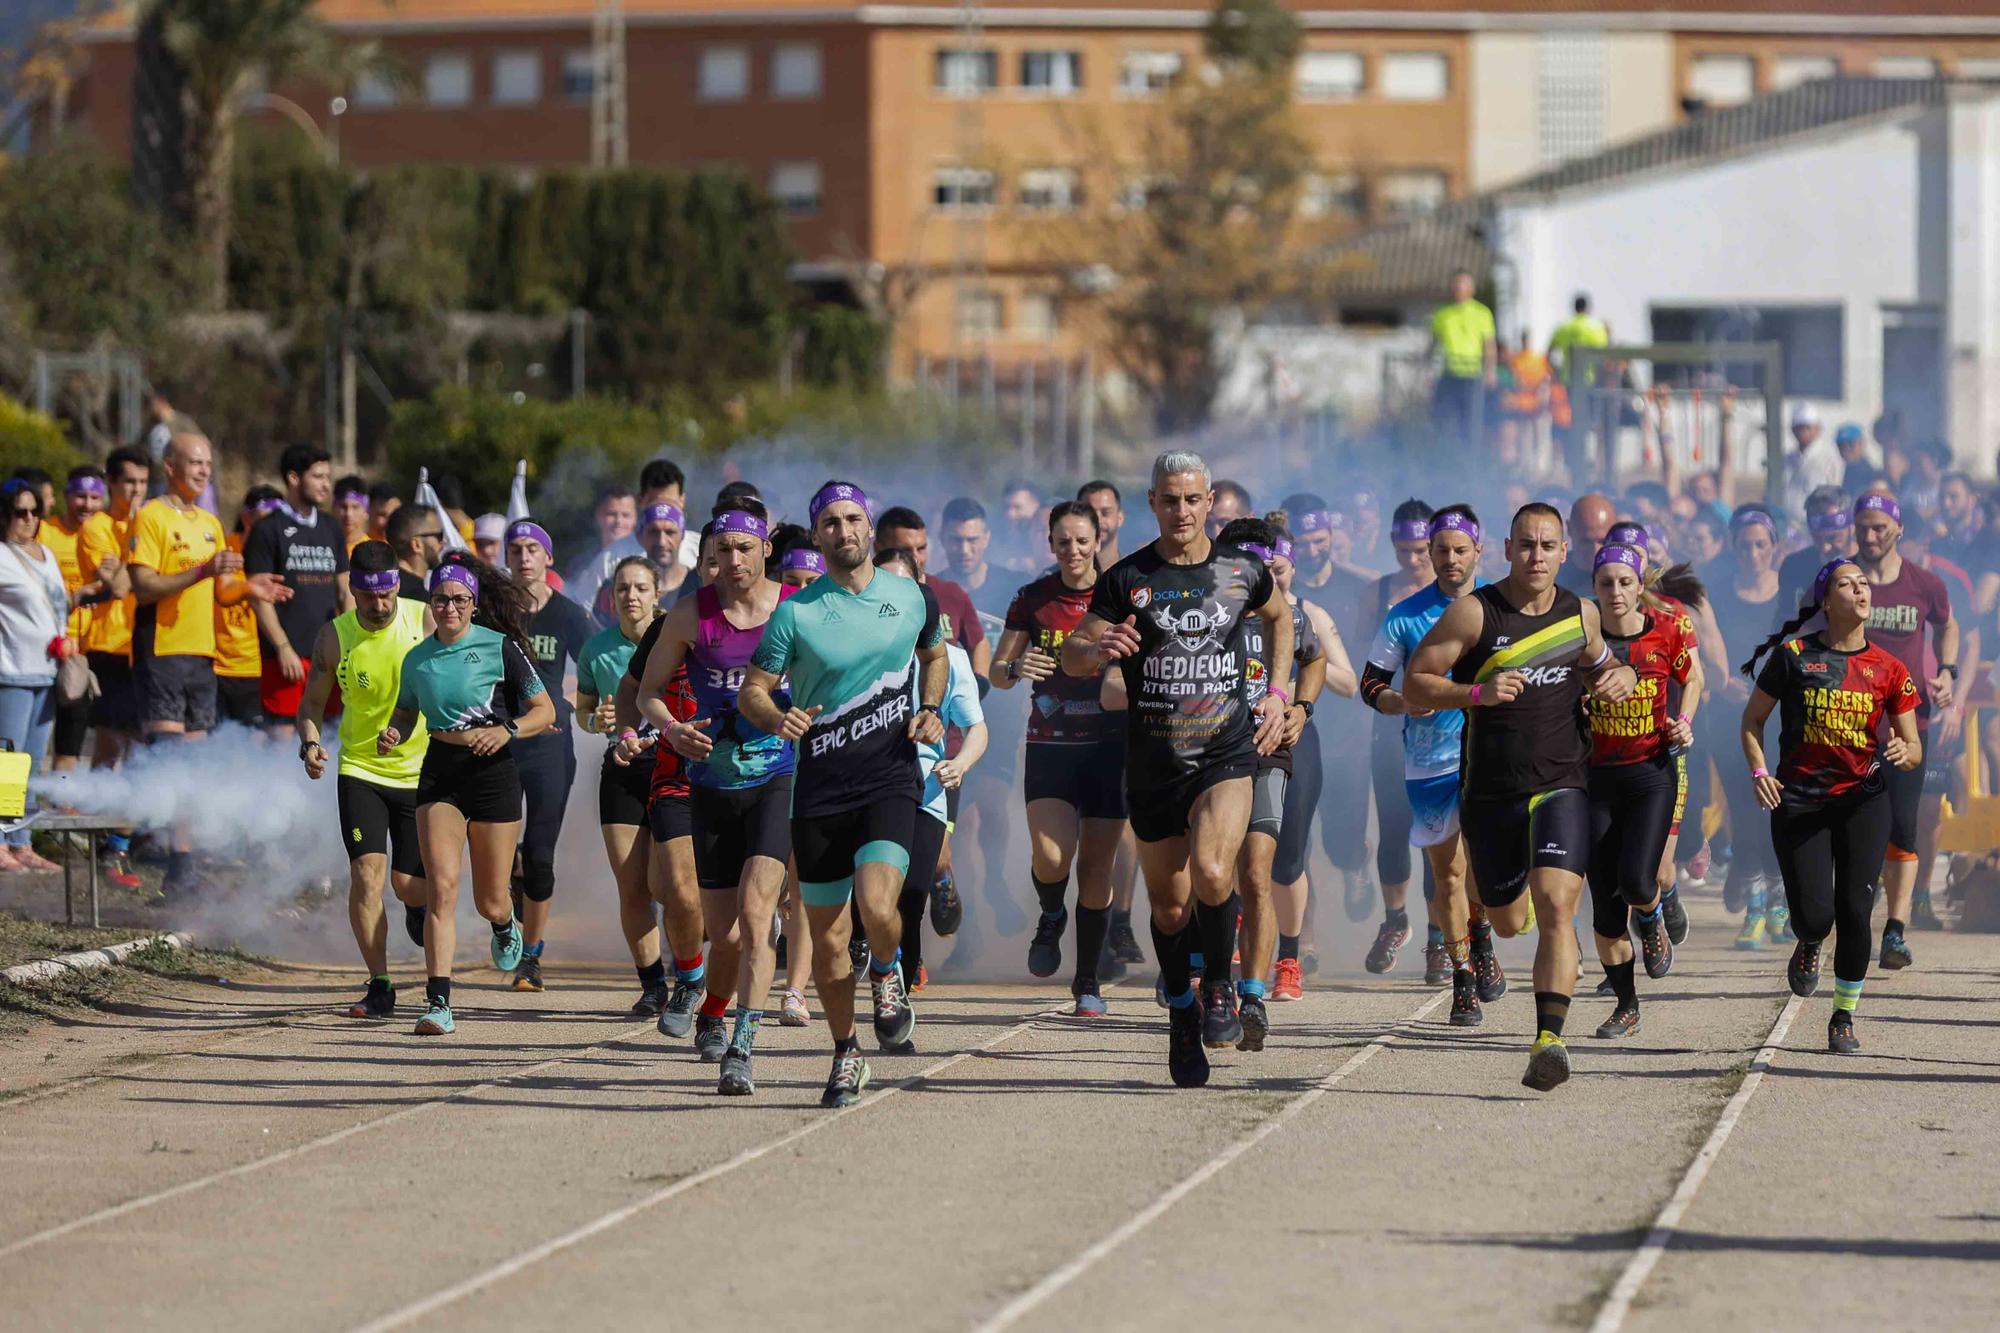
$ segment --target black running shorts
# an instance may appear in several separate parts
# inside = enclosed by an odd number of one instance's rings
[[[509,823],[521,820],[523,811],[522,785],[510,746],[504,746],[494,755],[479,756],[463,745],[449,744],[433,738],[426,751],[417,789],[417,805],[444,803],[454,806],[468,822]]]
[[[1030,742],[1026,747],[1024,793],[1027,804],[1040,800],[1058,800],[1073,807],[1080,819],[1123,819],[1127,816],[1124,783],[1125,742],[1121,739],[1086,745],[1064,745]]]
[[[601,764],[598,792],[599,825],[646,826],[652,771],[651,763],[643,761],[623,766],[616,764],[609,747]]]
[[[187,732],[207,733],[215,727],[217,714],[216,681],[213,658],[190,655],[158,655],[135,651],[134,672],[142,723],[180,724]]]
[[[1126,793],[1129,816],[1135,837],[1142,842],[1156,842],[1183,836],[1187,833],[1192,806],[1203,793],[1225,781],[1254,778],[1257,765],[1254,757],[1210,766],[1166,784],[1137,787],[1128,780]]]
[[[809,907],[843,906],[851,897],[855,870],[864,863],[892,864],[900,875],[908,872],[918,806],[913,795],[884,796],[856,809],[822,816],[796,817],[791,822],[792,843],[803,903]]]
[[[792,774],[784,774],[751,788],[727,789],[690,786],[690,800],[694,834],[694,853],[698,887],[709,890],[732,890],[740,885],[744,865],[752,857],[762,856],[782,863],[791,855]]]
[[[414,788],[393,788],[345,773],[335,779],[343,846],[351,863],[363,856],[388,854],[394,872],[421,878],[425,874],[419,843],[417,824],[418,791]]]
[[[647,825],[655,843],[664,844],[693,836],[693,825],[690,798],[685,795],[662,795],[652,799],[647,808]]]
[[[1552,868],[1583,876],[1587,871],[1590,825],[1589,797],[1584,788],[1562,788],[1529,796],[1461,799],[1460,822],[1480,900],[1489,908],[1507,907],[1526,890],[1530,868]]]

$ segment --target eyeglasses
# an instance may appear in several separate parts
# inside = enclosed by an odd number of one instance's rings
[[[15,506],[12,511],[13,517],[17,520],[24,518],[34,518],[39,519],[41,512],[39,506],[30,504],[31,505]]]
[[[470,607],[475,599],[466,595],[433,595],[430,599],[431,606],[457,609]]]
[[[415,535],[420,539],[438,541],[442,542],[444,534],[441,529],[427,532],[421,532]]]

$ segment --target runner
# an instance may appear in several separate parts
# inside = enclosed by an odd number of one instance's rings
[[[529,612],[528,594],[492,566],[454,551],[434,574],[430,609],[436,629],[404,656],[396,708],[376,740],[378,755],[389,757],[424,723],[429,733],[416,793],[419,842],[429,890],[423,938],[426,961],[426,1012],[415,1027],[416,1036],[442,1036],[456,1030],[450,999],[461,861],[471,849],[473,906],[492,928],[491,957],[496,970],[513,973],[521,963],[522,933],[510,903],[510,876],[520,831],[522,787],[509,742],[538,735],[557,725],[555,708],[521,644],[521,621]]]
[[[1719,679],[1719,697],[1706,732],[1705,748],[1714,755],[1730,822],[1730,862],[1724,886],[1724,909],[1746,914],[1735,946],[1747,950],[1783,940],[1789,916],[1778,890],[1778,867],[1753,784],[1729,756],[1729,727],[1724,715],[1734,713],[1750,699],[1751,683],[1726,667]],[[1731,516],[1730,537],[1734,558],[1728,578],[1709,588],[1709,601],[1720,637],[1717,651],[1726,657],[1762,640],[1790,610],[1781,603],[1779,579],[1775,568],[1776,534],[1774,519],[1760,507],[1742,506]]]
[[[520,840],[519,914],[523,931],[522,958],[513,981],[514,990],[543,991],[542,961],[555,884],[555,854],[578,763],[569,727],[573,704],[563,688],[565,674],[595,632],[590,615],[569,598],[558,596],[547,579],[553,562],[553,542],[546,530],[532,518],[525,517],[508,525],[503,545],[510,572],[527,597],[520,625],[522,641],[556,711],[555,726],[531,738],[518,738],[510,749],[525,797],[525,820]]]
[[[694,860],[709,948],[705,996],[694,1022],[695,1046],[703,1062],[721,1062],[718,1090],[725,1096],[753,1094],[752,1053],[776,965],[771,933],[791,851],[790,813],[796,757],[790,743],[750,722],[740,711],[739,688],[775,610],[796,593],[766,576],[768,526],[762,503],[745,497],[715,511],[709,543],[718,563],[718,578],[669,610],[641,672],[640,711],[685,762],[690,789]],[[678,720],[664,697],[667,686],[683,669],[694,700],[695,717]],[[738,1006],[734,1031],[723,1030],[731,996]]]
[[[1497,1000],[1507,992],[1506,975],[1495,954],[1492,929],[1484,907],[1467,888],[1467,860],[1458,808],[1465,713],[1417,709],[1392,684],[1448,608],[1482,584],[1477,574],[1484,547],[1478,516],[1468,505],[1451,505],[1433,515],[1427,525],[1430,555],[1436,578],[1433,584],[1394,606],[1375,638],[1361,684],[1362,698],[1382,716],[1401,716],[1405,784],[1413,814],[1411,835],[1423,850],[1437,886],[1433,901],[1434,922],[1443,934],[1453,993],[1449,1022],[1468,1027],[1483,1022],[1482,1004]]]
[[[328,451],[317,446],[296,443],[282,451],[279,467],[286,491],[285,505],[260,519],[244,541],[243,566],[247,573],[273,575],[292,591],[284,606],[260,604],[255,611],[262,639],[262,702],[266,723],[275,738],[291,734],[307,676],[307,663],[322,628],[354,605],[348,583],[348,544],[333,517],[325,511],[333,487]]]
[[[1857,499],[1853,513],[1857,554],[1854,561],[1866,574],[1871,591],[1866,612],[1868,641],[1896,659],[1916,685],[1915,729],[1926,745],[1933,711],[1951,709],[1957,686],[1960,629],[1944,585],[1937,575],[1902,556],[1897,547],[1903,532],[1900,506],[1893,497],[1871,493]],[[1919,763],[1907,767],[1896,763],[1885,776],[1890,814],[1887,858],[1881,872],[1888,918],[1881,937],[1880,962],[1884,970],[1901,970],[1913,961],[1905,936],[1915,894],[1920,813],[1925,799],[1925,768]]]
[[[1505,547],[1510,572],[1502,579],[1452,603],[1410,661],[1405,695],[1419,709],[1467,709],[1460,816],[1473,881],[1496,934],[1512,938],[1538,917],[1541,925],[1533,970],[1538,1031],[1522,1083],[1538,1091],[1548,1091],[1569,1078],[1569,1057],[1561,1036],[1578,970],[1574,915],[1581,892],[1589,834],[1588,771],[1590,748],[1582,704],[1585,693],[1614,702],[1632,696],[1636,673],[1616,661],[1602,636],[1597,608],[1553,584],[1567,553],[1561,513],[1548,504],[1530,503],[1515,515]]]
[[[1701,699],[1693,621],[1670,607],[1649,605],[1644,579],[1647,558],[1637,547],[1607,542],[1594,557],[1596,598],[1604,639],[1616,659],[1633,669],[1638,680],[1632,697],[1616,702],[1594,697],[1586,703],[1591,731],[1589,880],[1597,954],[1616,997],[1614,1013],[1595,1031],[1598,1038],[1615,1039],[1637,1032],[1640,1021],[1631,933],[1638,934],[1649,979],[1664,978],[1673,964],[1673,945],[1659,879],[1683,782],[1676,759],[1692,742],[1692,723]]]
[[[121,447],[106,457],[107,496],[106,507],[86,519],[78,534],[78,566],[90,570],[99,585],[84,637],[86,656],[100,691],[91,708],[93,770],[116,767],[139,730],[138,699],[131,658],[132,626],[136,610],[128,564],[130,529],[148,489],[151,464],[143,448]],[[130,830],[120,830],[105,836],[100,868],[111,881],[129,890],[143,885],[130,864]]]
[[[804,589],[826,574],[826,559],[815,549],[802,547],[787,550],[781,558],[780,567],[780,581],[795,589]]]
[[[1290,612],[1268,569],[1252,555],[1211,542],[1204,529],[1214,498],[1208,466],[1195,452],[1173,449],[1155,458],[1148,495],[1160,536],[1104,574],[1095,586],[1090,610],[1062,644],[1061,666],[1070,676],[1086,677],[1107,660],[1120,662],[1129,700],[1126,799],[1151,904],[1154,945],[1170,1013],[1169,1072],[1177,1087],[1202,1086],[1210,1075],[1205,1045],[1226,1046],[1244,1036],[1228,979],[1205,980],[1199,998],[1191,981],[1191,954],[1226,963],[1235,951],[1234,916],[1214,909],[1202,916],[1199,940],[1194,938],[1195,902],[1217,910],[1227,901],[1252,811],[1252,781],[1259,756],[1271,753],[1282,740],[1294,647]],[[1264,620],[1270,682],[1255,710],[1248,704],[1240,632],[1250,614]]]
[[[406,931],[414,944],[423,945],[428,897],[418,829],[418,785],[429,743],[421,716],[412,722],[408,742],[385,755],[374,744],[398,707],[405,659],[427,634],[427,606],[399,596],[400,579],[391,547],[370,539],[350,552],[350,582],[357,605],[320,630],[296,719],[299,758],[313,781],[323,777],[330,757],[321,740],[326,705],[336,681],[342,690],[336,789],[343,845],[350,861],[349,919],[369,979],[364,995],[345,1011],[352,1018],[393,1018],[397,993],[389,975],[387,925],[382,895],[385,870],[394,896],[404,906]]]
[[[408,505],[397,508],[386,523],[386,539],[398,556],[402,597],[427,604],[429,573],[441,563],[444,547],[444,521],[437,512],[426,506]]]
[[[371,537],[369,520],[370,506],[367,480],[355,473],[337,479],[333,484],[331,513],[340,531],[346,553],[351,557],[354,548]]]
[[[1061,668],[1062,644],[1087,613],[1098,577],[1099,515],[1086,503],[1074,500],[1051,507],[1048,541],[1057,569],[1019,589],[1010,606],[990,674],[994,689],[1008,691],[1024,680],[1030,682],[1031,707],[1027,722],[1024,796],[1029,830],[1032,880],[1041,911],[1028,954],[1028,970],[1037,977],[1054,976],[1061,966],[1061,939],[1069,917],[1065,901],[1073,864],[1077,878],[1076,965],[1071,987],[1076,1017],[1100,1017],[1107,1011],[1099,987],[1099,964],[1110,924],[1113,862],[1127,823],[1124,789],[1125,743],[1117,720],[1101,707],[1102,663],[1093,674],[1072,677]]]
[[[617,763],[616,695],[639,643],[658,616],[658,568],[645,556],[628,556],[618,562],[608,583],[620,622],[587,640],[577,658],[577,714],[583,731],[609,737],[599,774],[598,805],[601,832],[617,891],[620,924],[642,990],[632,1009],[633,1014],[658,1018],[668,993],[654,901],[648,885],[649,845],[641,840],[646,828],[651,772],[648,766]]]
[[[256,602],[244,596],[244,584],[240,577],[223,577],[216,583],[216,663],[218,719],[257,729],[264,726],[260,637],[255,611]],[[283,502],[276,488],[263,483],[248,489],[236,522],[226,537],[227,548],[240,556],[250,530]]]
[[[1113,483],[1100,477],[1085,483],[1077,492],[1076,500],[1092,508],[1098,519],[1099,542],[1096,560],[1100,570],[1107,569],[1123,557],[1118,542],[1124,519],[1121,493]]]
[[[1772,833],[1798,939],[1786,975],[1794,995],[1811,996],[1817,988],[1823,940],[1834,934],[1835,998],[1828,1030],[1829,1051],[1850,1055],[1861,1050],[1852,1023],[1869,965],[1874,880],[1890,844],[1893,810],[1884,765],[1904,774],[1921,770],[1923,743],[1916,721],[1921,691],[1901,661],[1868,638],[1874,587],[1859,563],[1841,556],[1825,565],[1813,586],[1811,603],[1757,649],[1741,668],[1748,675],[1769,654],[1741,722],[1742,749],[1761,804],[1771,812]],[[1775,773],[1767,771],[1762,732],[1773,708],[1780,709],[1779,761]],[[1824,612],[1826,629],[1803,637],[1793,637],[1815,612]],[[1864,546],[1883,540],[1880,531],[1863,538]],[[1886,719],[1890,735],[1877,741]]]
[[[698,586],[694,565],[682,562],[681,555],[690,545],[685,530],[685,515],[677,503],[660,501],[648,505],[641,511],[639,525],[632,536],[622,540],[614,549],[646,555],[660,571],[660,603],[663,609],[672,605]],[[597,590],[591,603],[596,621],[607,627],[616,623],[617,613],[613,604],[610,581],[606,579],[595,585]],[[698,545],[693,559],[700,558]]]

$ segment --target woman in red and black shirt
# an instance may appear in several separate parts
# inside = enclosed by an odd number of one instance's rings
[[[1798,940],[1787,974],[1793,993],[1809,997],[1818,985],[1821,943],[1835,934],[1835,1001],[1829,1029],[1829,1049],[1841,1054],[1859,1051],[1852,1020],[1870,961],[1873,890],[1888,845],[1891,815],[1883,765],[1910,771],[1923,760],[1916,718],[1919,691],[1906,668],[1864,633],[1871,607],[1871,586],[1859,565],[1844,557],[1825,565],[1816,577],[1809,606],[1762,645],[1742,669],[1747,676],[1769,652],[1742,720],[1742,744],[1760,804],[1772,812],[1772,836]],[[1780,750],[1776,772],[1768,771],[1762,741],[1764,725],[1774,707],[1781,711]],[[1827,628],[1802,637],[1789,637],[1822,610]],[[1886,716],[1889,735],[1880,740]]]
[[[1591,734],[1589,878],[1597,953],[1618,1000],[1613,1014],[1596,1032],[1607,1040],[1638,1030],[1634,954],[1627,927],[1639,935],[1649,978],[1665,977],[1672,964],[1673,949],[1663,909],[1658,872],[1675,817],[1681,777],[1673,753],[1691,744],[1693,716],[1700,703],[1700,683],[1694,678],[1695,636],[1691,620],[1645,596],[1645,554],[1631,545],[1607,544],[1594,557],[1593,584],[1607,646],[1639,678],[1631,697],[1614,702],[1592,697],[1585,702]],[[1669,700],[1679,686],[1679,705],[1670,719]]]

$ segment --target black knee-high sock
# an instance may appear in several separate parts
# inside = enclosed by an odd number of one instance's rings
[[[1632,959],[1620,964],[1605,964],[1604,969],[1613,986],[1616,998],[1620,1006],[1636,1005],[1635,963]]]
[[[1281,960],[1298,960],[1300,956],[1300,949],[1301,937],[1296,935],[1285,935],[1281,933],[1279,939],[1277,958]]]
[[[1060,914],[1064,911],[1068,880],[1066,876],[1061,879],[1052,881],[1045,881],[1038,878],[1032,879],[1042,914],[1052,916]]]
[[[1534,996],[1538,1028],[1558,1036],[1562,1035],[1563,1027],[1571,1002],[1571,997],[1562,993],[1537,991]]]
[[[914,984],[922,958],[922,933],[928,894],[923,886],[906,886],[899,895],[898,908],[901,925],[901,950],[903,971],[907,982]]]
[[[1212,907],[1198,902],[1194,910],[1195,926],[1203,960],[1203,981],[1228,983],[1232,966],[1232,956],[1235,951],[1240,898],[1233,893],[1224,903]]]
[[[1076,979],[1080,982],[1087,980],[1094,982],[1098,974],[1098,966],[1109,925],[1109,908],[1089,908],[1079,904],[1075,916],[1075,934],[1077,950]]]
[[[1171,1000],[1191,990],[1190,957],[1194,928],[1191,924],[1176,935],[1166,935],[1156,921],[1151,921],[1151,932],[1165,993]]]

